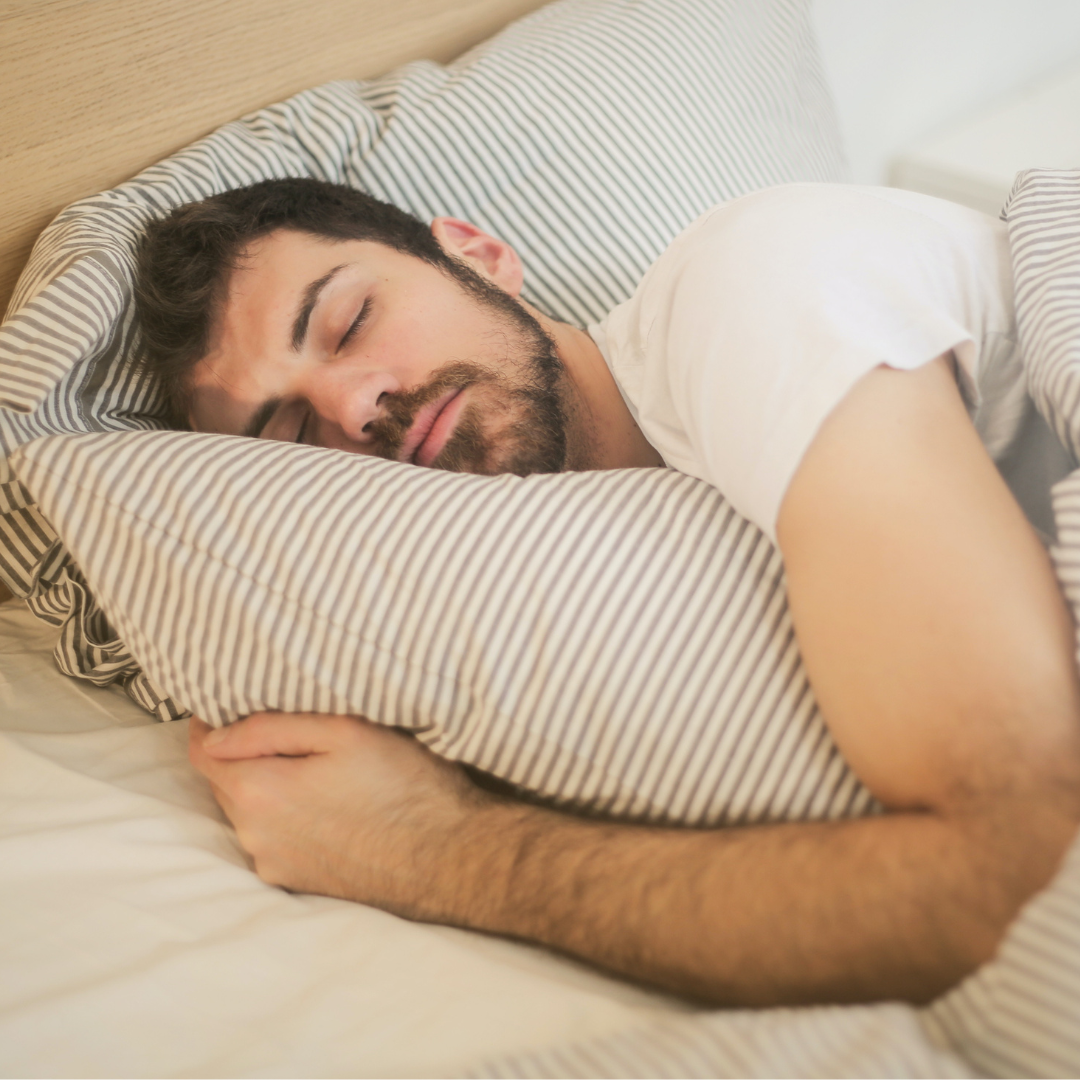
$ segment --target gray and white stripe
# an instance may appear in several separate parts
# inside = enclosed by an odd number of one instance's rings
[[[272,176],[311,176],[358,186],[428,219],[443,213],[467,218],[514,243],[527,266],[526,296],[559,318],[587,325],[628,297],[647,267],[679,231],[719,200],[782,181],[838,179],[842,171],[835,125],[804,0],[563,0],[517,23],[449,67],[417,62],[372,83],[330,83],[236,121],[121,186],[67,208],[39,239],[0,332],[0,577],[49,621],[85,620],[66,630],[57,660],[72,675],[123,673],[132,692],[166,719],[178,713],[126,660],[124,644],[111,635],[103,667],[86,645],[99,633],[92,598],[78,590],[51,529],[17,492],[4,456],[28,440],[53,433],[161,428],[163,411],[155,386],[130,364],[140,348],[130,300],[134,251],[146,222],[187,201]]]
[[[873,812],[876,805],[839,756],[817,709],[795,646],[779,555],[711,486],[670,470],[633,470],[519,477],[457,475],[305,446],[177,432],[53,436],[27,444],[12,456],[14,466],[74,555],[107,616],[147,676],[168,695],[216,725],[262,709],[356,714],[413,731],[441,756],[469,763],[556,803],[616,817],[696,825],[845,817]]]

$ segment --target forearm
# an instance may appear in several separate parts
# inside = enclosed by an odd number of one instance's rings
[[[875,372],[865,378],[825,423],[791,484],[778,526],[796,632],[818,703],[847,762],[893,814],[863,821],[703,831],[625,827],[572,818],[483,793],[408,737],[345,717],[262,714],[217,735],[193,722],[192,761],[208,777],[263,879],[295,889],[345,897],[420,918],[536,940],[621,973],[703,999],[740,1004],[934,996],[989,956],[1023,901],[1049,880],[1080,819],[1080,681],[1075,670],[1073,628],[1049,564],[974,434],[946,364],[913,373]]]
[[[923,1001],[943,991],[989,957],[1024,899],[1048,881],[1076,825],[1067,798],[1058,805],[1002,800],[964,815],[900,814],[848,822],[793,824],[711,830],[631,828],[582,820],[504,802],[488,803],[458,834],[460,841],[432,871],[424,897],[404,914],[534,940],[632,978],[710,1002],[745,1005],[900,998]]]
[[[216,733],[192,720],[191,759],[210,781],[261,877],[272,884],[364,902],[416,919],[454,924],[537,941],[617,972],[700,999],[738,1004],[932,997],[989,956],[1022,902],[1049,880],[1080,819],[1076,782],[1039,773],[954,800],[936,813],[899,813],[850,822],[802,823],[708,830],[637,827],[576,818],[480,791],[457,769],[396,732],[345,717],[263,714]]]

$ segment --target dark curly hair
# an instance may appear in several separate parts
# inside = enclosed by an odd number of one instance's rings
[[[284,227],[334,240],[373,240],[460,277],[463,267],[443,250],[425,224],[406,212],[350,187],[311,179],[287,178],[263,181],[247,187],[230,190],[178,208],[164,218],[150,224],[139,251],[135,289],[136,309],[145,344],[140,362],[163,386],[171,424],[186,428],[189,397],[187,382],[192,368],[208,352],[213,324],[226,297],[229,279],[250,242]]]

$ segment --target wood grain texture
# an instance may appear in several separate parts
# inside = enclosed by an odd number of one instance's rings
[[[0,6],[0,311],[5,308],[36,236],[65,204],[113,186],[229,120],[303,89],[336,78],[369,78],[411,59],[449,60],[539,4],[539,0],[40,0],[6,0]]]

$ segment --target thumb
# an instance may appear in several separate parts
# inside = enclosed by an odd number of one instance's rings
[[[253,714],[226,727],[207,730],[202,736],[202,749],[208,756],[220,760],[239,760],[270,756],[300,757],[328,751],[334,745],[333,718],[319,714],[274,712]]]

